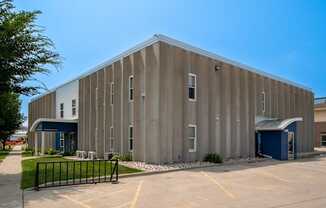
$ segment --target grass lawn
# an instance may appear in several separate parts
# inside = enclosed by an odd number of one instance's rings
[[[70,160],[60,157],[42,157],[40,158],[23,160],[22,163],[22,171],[23,169],[21,184],[22,189],[33,187],[34,185],[36,166],[36,162],[49,161],[74,161]],[[55,163],[54,168],[54,176],[52,175],[52,171],[53,167],[52,164],[48,165],[47,170],[47,182],[52,181],[53,176],[55,181],[58,181],[60,177],[60,163]],[[87,166],[86,162],[82,163],[81,172],[80,171],[80,164],[75,162],[75,176],[79,179],[81,173],[82,178],[86,178],[86,170]],[[95,167],[94,171],[94,175],[97,176],[99,175],[104,176],[105,172],[105,166],[102,162],[100,166],[100,172],[99,169],[99,165],[95,160],[94,167]],[[120,165],[119,166],[119,174],[130,173],[141,172],[141,170],[130,168]],[[67,177],[67,168],[66,164],[62,163],[61,170],[61,177],[64,181]],[[40,171],[42,174],[39,179],[41,185],[45,180],[45,176],[44,174],[45,170],[45,166],[41,164]],[[73,163],[71,162],[68,166],[68,179],[73,179]],[[93,174],[92,171],[93,161],[88,161],[88,171],[87,176],[91,178]],[[107,163],[107,175],[109,175],[109,163]]]
[[[33,152],[31,151],[23,151],[22,153],[22,157],[28,157],[33,156]]]
[[[0,162],[9,154],[10,150],[0,150]]]

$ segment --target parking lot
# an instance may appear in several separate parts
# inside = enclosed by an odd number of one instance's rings
[[[326,207],[326,157],[315,158],[286,162],[272,161],[268,161],[257,163],[233,165],[205,168],[159,174],[147,176],[143,176],[127,178],[121,178],[119,184],[111,184],[107,183],[69,187],[63,187],[52,189],[44,189],[38,192],[25,191],[25,207],[37,207],[41,208],[48,207],[66,207],[73,208],[78,207],[91,208],[110,207],[115,208],[136,207],[140,208],[147,207],[223,207],[277,208],[280,207],[284,208],[317,207]]]

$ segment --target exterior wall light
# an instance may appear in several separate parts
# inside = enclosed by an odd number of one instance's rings
[[[220,64],[216,64],[215,66],[215,70],[216,72],[222,69],[222,66]]]

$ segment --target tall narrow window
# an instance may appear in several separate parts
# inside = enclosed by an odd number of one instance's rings
[[[266,92],[262,91],[261,96],[261,103],[262,113],[265,113],[265,106],[266,108],[265,103],[265,97],[266,99],[265,93]]]
[[[64,133],[62,132],[60,132],[60,151],[63,152],[64,152]]]
[[[115,151],[114,150],[114,129],[112,125],[110,128],[110,142],[109,143],[110,147],[109,147],[111,152]]]
[[[73,99],[72,102],[72,116],[75,116],[76,114],[76,99]]]
[[[188,76],[188,96],[189,100],[194,101],[196,101],[196,89],[197,79],[195,74],[189,73]]]
[[[188,131],[187,133],[189,145],[189,152],[196,152],[197,142],[197,126],[195,125],[190,124],[189,126],[188,124]]]
[[[64,116],[64,103],[60,103],[60,118],[63,118]]]
[[[134,93],[133,92],[134,88],[133,87],[133,75],[129,76],[129,101],[132,102],[134,97]]]
[[[129,128],[129,150],[132,151],[133,149],[133,144],[134,146],[133,141],[133,125],[130,125]]]
[[[110,88],[111,92],[110,90],[111,98],[110,96],[111,100],[111,102],[110,100],[112,106],[114,103],[114,82],[111,82]]]

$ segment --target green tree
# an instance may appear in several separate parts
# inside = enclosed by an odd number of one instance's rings
[[[5,147],[5,142],[9,139],[10,135],[14,133],[16,129],[18,129],[23,120],[20,110],[21,102],[20,102],[18,94],[10,92],[6,92],[1,94],[0,95],[0,101],[1,105],[0,110],[0,141],[3,145],[3,150]]]
[[[34,75],[38,73],[44,73],[46,74],[50,72],[49,67],[53,65],[56,69],[60,64],[60,57],[58,53],[54,52],[54,44],[49,38],[42,34],[45,31],[35,23],[38,15],[42,12],[38,11],[16,11],[14,6],[11,0],[0,0],[0,94],[7,92],[13,92],[18,94],[31,95],[37,94],[39,90],[45,88],[41,81],[35,79]],[[26,82],[31,83],[28,87]]]

